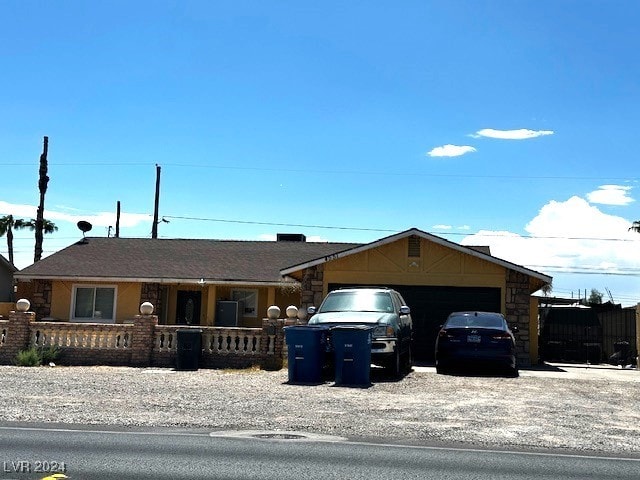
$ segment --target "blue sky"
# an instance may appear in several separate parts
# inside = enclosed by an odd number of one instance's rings
[[[273,239],[277,232],[300,232],[317,241],[368,242],[413,226],[460,243],[491,245],[492,254],[553,276],[556,296],[608,288],[616,301],[631,305],[640,301],[640,235],[627,229],[640,215],[636,151],[639,97],[640,3],[633,1],[492,1],[318,2],[264,1],[44,2],[0,1],[0,161],[4,180],[0,195],[0,215],[32,218],[38,202],[37,173],[43,135],[49,136],[49,185],[45,213],[60,229],[44,239],[45,256],[80,239],[77,220],[93,222],[92,236],[106,236],[115,222],[116,202],[122,204],[121,237],[150,237],[157,163],[162,168],[160,212],[169,222],[158,225],[161,238]],[[33,233],[15,232],[16,265],[21,269],[33,262]],[[7,257],[6,240],[2,238],[0,252]]]

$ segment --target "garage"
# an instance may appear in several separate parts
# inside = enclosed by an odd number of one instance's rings
[[[470,310],[501,312],[511,325],[517,325],[516,346],[519,364],[525,366],[538,361],[538,305],[532,294],[551,283],[551,277],[492,255],[487,246],[464,246],[417,229],[411,229],[370,243],[348,247],[342,251],[283,269],[280,274],[301,283],[301,307],[318,306],[328,291],[344,286],[386,286],[394,288],[400,292],[411,309],[414,327],[414,358],[425,361],[433,360],[436,336],[440,326],[451,312]]]
[[[414,329],[412,352],[415,360],[434,361],[434,348],[438,330],[451,312],[471,310],[501,312],[501,288],[479,287],[418,286],[412,285],[385,285],[398,291],[403,297],[411,309]],[[337,284],[329,284],[329,291],[357,285]]]

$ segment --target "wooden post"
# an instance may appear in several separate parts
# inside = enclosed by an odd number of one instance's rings
[[[120,201],[117,201],[116,223],[115,230],[115,237],[119,239],[119,235],[120,229],[119,230],[120,223],[121,205]]]
[[[640,303],[638,303],[636,307],[636,352],[637,354],[640,350]],[[640,355],[639,354],[636,358],[637,369],[639,369],[640,371],[640,360],[639,362]]]
[[[158,216],[159,218],[159,199],[160,183],[160,179],[161,167],[156,164],[156,186],[155,195],[154,212],[152,230],[152,236],[151,234],[152,239],[156,239],[158,234],[157,230],[159,221]]]

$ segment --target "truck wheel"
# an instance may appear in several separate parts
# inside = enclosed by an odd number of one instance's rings
[[[398,378],[401,373],[401,361],[400,354],[398,349],[396,349],[386,368],[389,375],[394,378]]]
[[[402,362],[402,369],[404,373],[410,373],[412,369],[412,351],[410,346],[409,346],[406,353],[404,355]]]

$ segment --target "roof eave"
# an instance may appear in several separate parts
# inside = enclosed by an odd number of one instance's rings
[[[19,281],[45,280],[56,281],[104,283],[144,283],[177,284],[203,286],[218,285],[245,285],[270,286],[281,286],[284,284],[298,283],[294,280],[288,280],[286,279],[269,281],[265,280],[237,279],[190,278],[147,277],[117,277],[95,276],[84,276],[62,275],[57,276],[31,275],[23,275],[25,274],[14,277]]]

